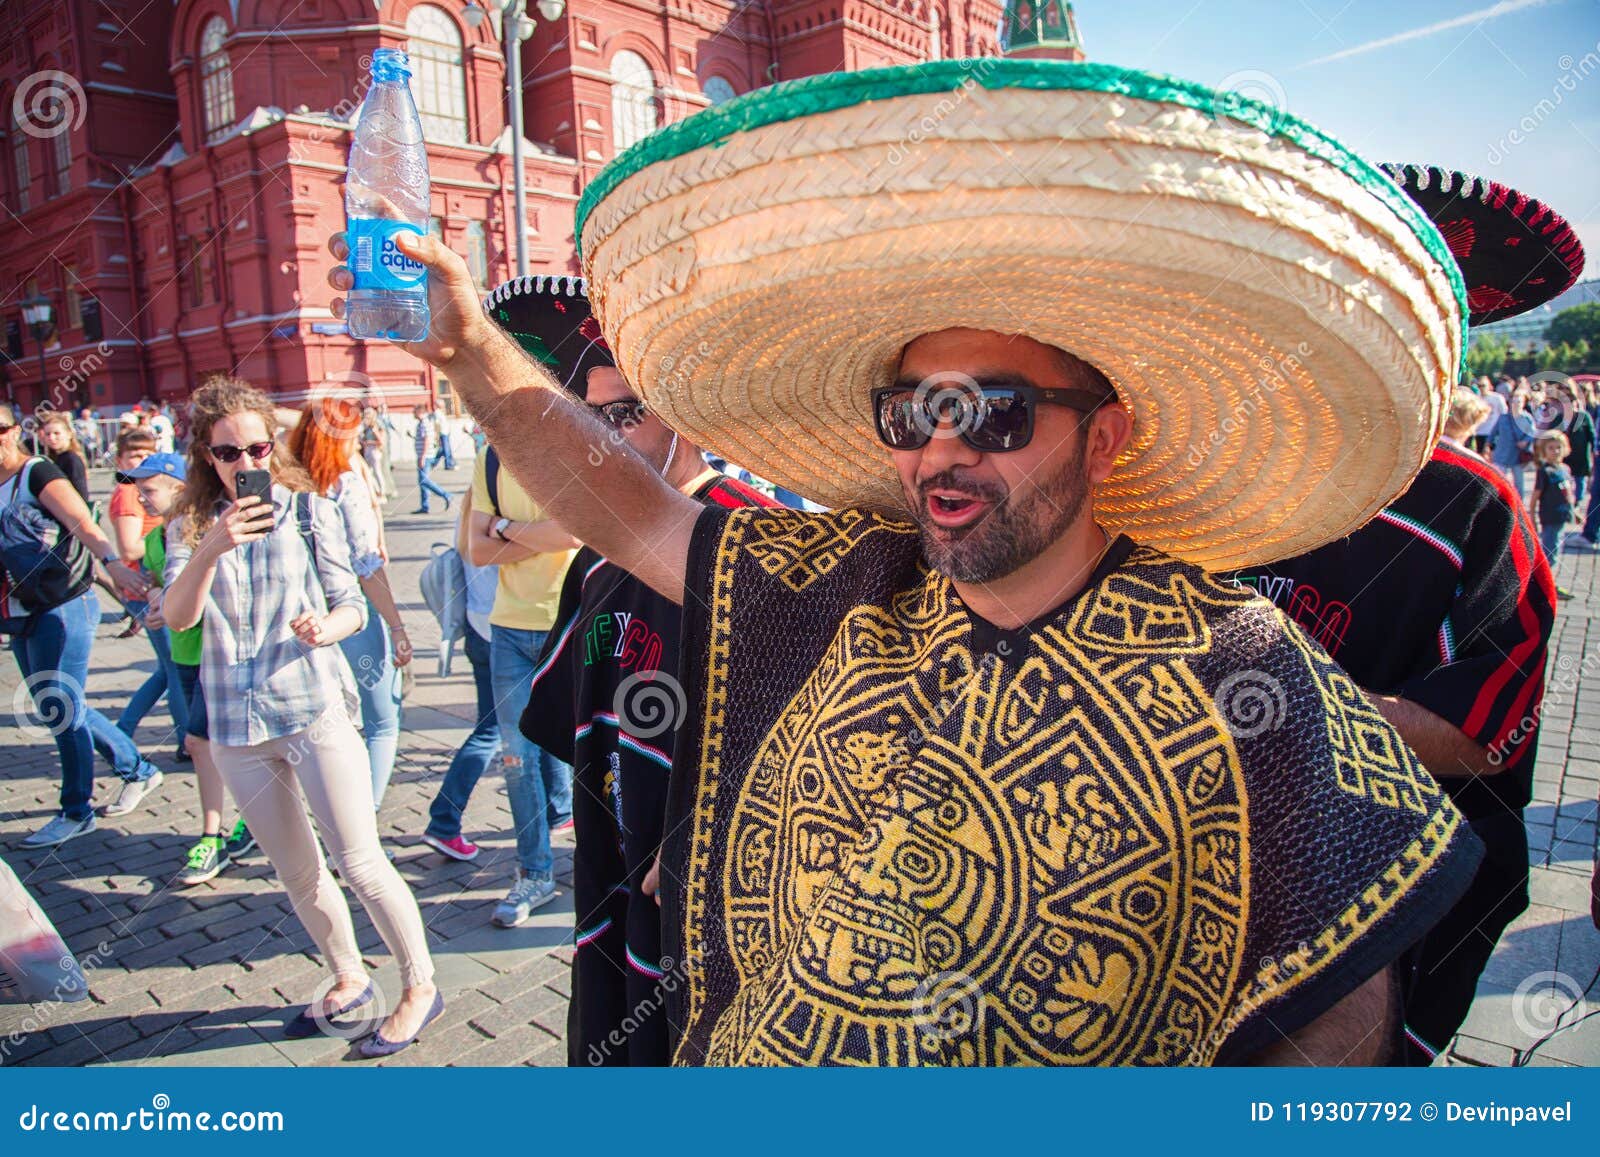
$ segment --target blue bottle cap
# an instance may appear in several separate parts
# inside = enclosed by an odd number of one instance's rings
[[[371,70],[373,81],[379,83],[407,79],[411,76],[408,57],[405,51],[399,49],[386,47],[373,50],[371,61]]]

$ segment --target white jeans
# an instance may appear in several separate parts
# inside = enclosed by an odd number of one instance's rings
[[[216,765],[248,825],[282,881],[298,917],[337,976],[358,978],[366,973],[345,898],[324,863],[317,842],[318,832],[400,966],[406,988],[431,981],[433,967],[418,906],[406,883],[384,853],[379,842],[366,747],[351,721],[335,708],[301,732],[247,747],[211,746]],[[316,821],[315,833],[305,811],[307,802]]]

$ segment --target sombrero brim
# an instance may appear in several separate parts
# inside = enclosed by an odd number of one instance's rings
[[[1147,544],[1221,570],[1297,555],[1356,529],[1410,483],[1436,441],[1462,357],[1464,298],[1459,275],[1438,231],[1390,179],[1319,132],[1271,108],[1164,77],[1100,66],[984,59],[823,76],[774,86],[667,128],[618,158],[586,190],[577,224],[593,306],[627,377],[665,421],[695,442],[826,506],[904,504],[888,453],[874,436],[868,391],[892,381],[903,346],[922,334],[959,326],[1019,334],[1070,350],[1104,370],[1135,417],[1134,443],[1097,495],[1097,517]]]
[[[1542,202],[1496,181],[1430,165],[1384,163],[1382,167],[1424,210],[1439,229],[1460,268],[1466,288],[1470,325],[1476,326],[1519,315],[1549,301],[1575,284],[1584,266],[1584,248],[1567,220]]]
[[[545,275],[516,277],[494,288],[484,300],[485,313],[535,360],[545,367],[564,388],[582,400],[586,395],[588,370],[616,363],[590,308],[583,278]]]

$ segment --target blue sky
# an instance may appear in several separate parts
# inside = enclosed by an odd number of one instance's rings
[[[1089,57],[1098,62],[1166,72],[1267,100],[1335,135],[1372,160],[1425,160],[1489,176],[1545,200],[1577,227],[1589,257],[1585,278],[1600,276],[1600,0],[1077,0],[1075,11]]]

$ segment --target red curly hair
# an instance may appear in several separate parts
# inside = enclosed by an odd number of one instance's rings
[[[289,448],[311,477],[319,494],[327,495],[341,474],[352,469],[352,453],[362,419],[360,404],[352,399],[335,396],[315,397],[303,407],[299,421],[289,436]]]

